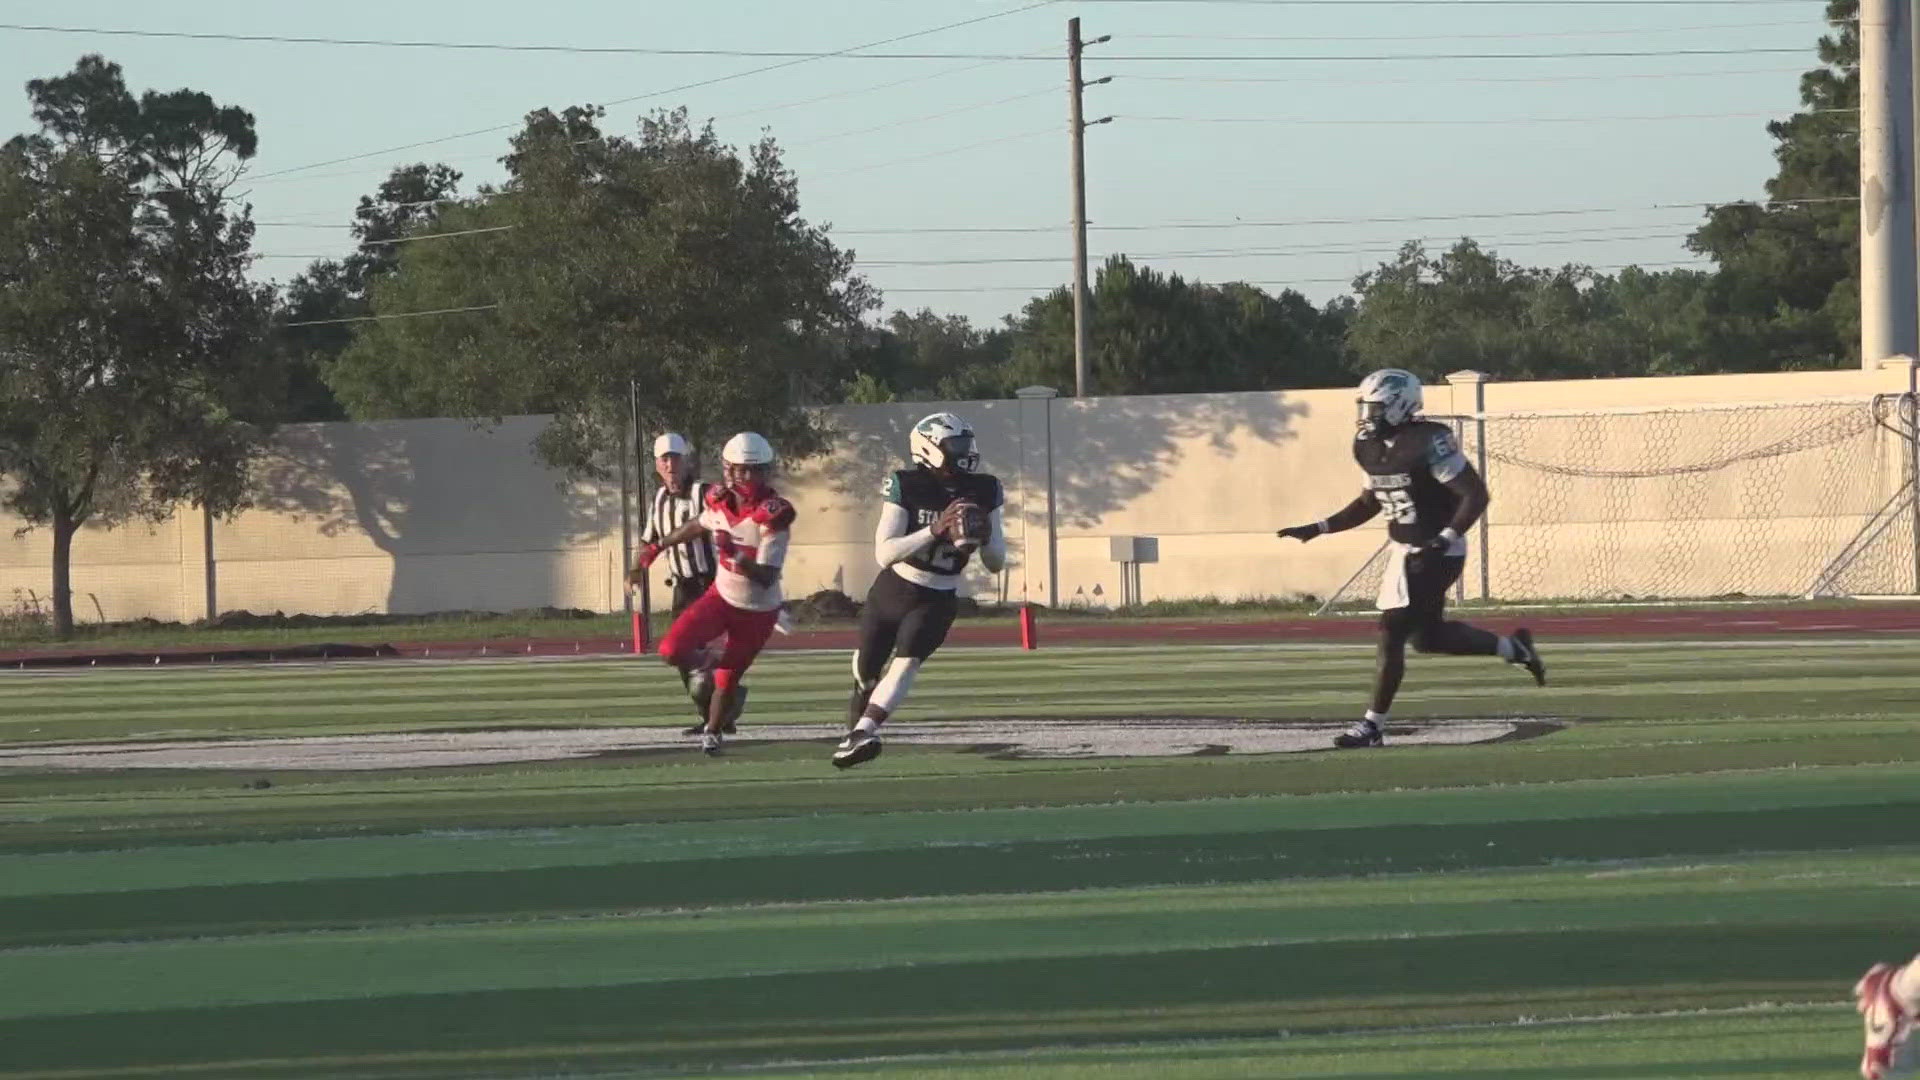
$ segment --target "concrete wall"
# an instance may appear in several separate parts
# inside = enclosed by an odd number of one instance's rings
[[[976,570],[967,588],[981,598],[1104,606],[1118,601],[1122,569],[1109,561],[1109,538],[1120,534],[1158,537],[1159,561],[1140,569],[1141,598],[1328,595],[1383,539],[1376,527],[1300,545],[1274,540],[1274,527],[1326,516],[1360,487],[1348,454],[1354,415],[1351,389],[1317,391],[853,406],[829,410],[839,434],[830,453],[790,467],[779,483],[801,511],[788,577],[790,596],[830,587],[860,596],[875,573],[869,551],[881,480],[904,462],[908,427],[926,412],[950,408],[976,425],[985,468],[1001,476],[1007,489],[1010,566],[1002,575]],[[260,467],[260,505],[213,529],[219,609],[326,613],[503,610],[549,605],[614,611],[623,603],[618,485],[569,482],[536,464],[529,445],[545,421],[521,416],[488,431],[452,420],[297,426],[284,430]],[[1659,574],[1721,583],[1728,559],[1771,559],[1709,512],[1682,526],[1691,564],[1677,567],[1670,546],[1630,550],[1595,539],[1588,505],[1549,508],[1523,478],[1493,468],[1495,595],[1517,571],[1496,556],[1525,547],[1499,530],[1533,529],[1556,555],[1527,588],[1579,594],[1596,568],[1639,559],[1665,568]],[[205,615],[201,515],[191,510],[162,525],[83,530],[74,549],[76,612],[80,617],[194,619]],[[1487,385],[1486,408],[1492,413],[1792,401],[1905,391],[1909,374],[1897,366],[1874,370]],[[1802,587],[1803,565],[1820,560],[1859,524],[1845,513],[1818,518],[1816,497],[1769,527],[1781,551],[1780,592]],[[1851,484],[1855,503],[1876,500],[1900,481],[1901,461],[1885,444],[1871,468],[1813,458],[1796,464],[1796,490],[1819,493]],[[11,535],[17,522],[0,522],[0,601],[47,597],[49,556],[44,532]],[[1472,387],[1429,387],[1429,413],[1471,413]],[[1653,535],[1660,520],[1690,515],[1657,504],[1634,512]],[[1641,449],[1622,439],[1613,457],[1630,461]]]

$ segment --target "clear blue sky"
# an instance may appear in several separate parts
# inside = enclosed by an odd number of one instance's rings
[[[1064,43],[1067,18],[1113,41],[1089,49],[1085,77],[1115,80],[1087,91],[1088,118],[1117,117],[1087,133],[1092,258],[1118,253],[1201,280],[1246,280],[1324,300],[1411,238],[1474,235],[1516,261],[1668,264],[1689,258],[1680,243],[1699,212],[1649,206],[1758,197],[1773,165],[1765,120],[1792,112],[1822,24],[1820,0],[1653,4],[1286,4],[1197,0],[1033,4],[1019,0],[778,0],[470,2],[288,4],[67,0],[0,3],[0,18],[15,23],[148,30],[563,45],[828,51],[1005,11],[984,22],[887,46],[892,51],[1040,55],[1044,60],[821,59],[612,107],[607,126],[625,131],[644,108],[683,104],[741,147],[767,129],[788,149],[809,219],[831,223],[893,307],[927,307],[991,322],[1070,274]],[[506,130],[277,176],[281,170],[496,125],[512,128],[528,109],[629,98],[781,62],[773,59],[491,52],[179,40],[0,30],[0,70],[14,75],[11,129],[26,130],[25,79],[65,72],[82,53],[99,52],[122,64],[132,89],[194,87],[255,113],[262,142],[247,189],[261,222],[259,237],[262,276],[287,279],[312,255],[344,253],[352,206],[397,163],[444,160],[466,172],[465,189],[497,177]],[[1160,55],[1326,57],[1418,53],[1551,53],[1790,48],[1732,55],[1480,60],[1280,60],[1147,62],[1103,59]],[[1180,230],[1168,224],[1403,217],[1592,208],[1618,213]],[[1002,234],[873,234],[867,230],[1041,226],[1045,231]]]

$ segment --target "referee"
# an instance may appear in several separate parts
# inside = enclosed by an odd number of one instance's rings
[[[653,446],[656,471],[661,483],[653,501],[641,541],[657,544],[682,525],[700,515],[708,486],[694,478],[695,469],[687,440],[678,433],[660,434]],[[704,536],[666,550],[672,591],[671,613],[676,616],[706,592],[715,579],[715,555],[710,541]]]

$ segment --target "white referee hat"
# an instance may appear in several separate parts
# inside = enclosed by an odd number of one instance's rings
[[[690,454],[690,447],[687,441],[682,435],[675,433],[666,433],[657,437],[653,445],[653,454],[656,458],[669,453],[685,455]]]

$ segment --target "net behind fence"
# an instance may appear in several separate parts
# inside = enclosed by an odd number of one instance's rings
[[[1493,500],[1484,537],[1476,530],[1463,596],[1503,601],[1684,599],[1914,592],[1916,583],[1912,509],[1909,498],[1911,406],[1898,397],[1867,400],[1453,418],[1470,461],[1483,462]],[[1334,599],[1338,604],[1369,600],[1377,587],[1380,560],[1376,558]]]

